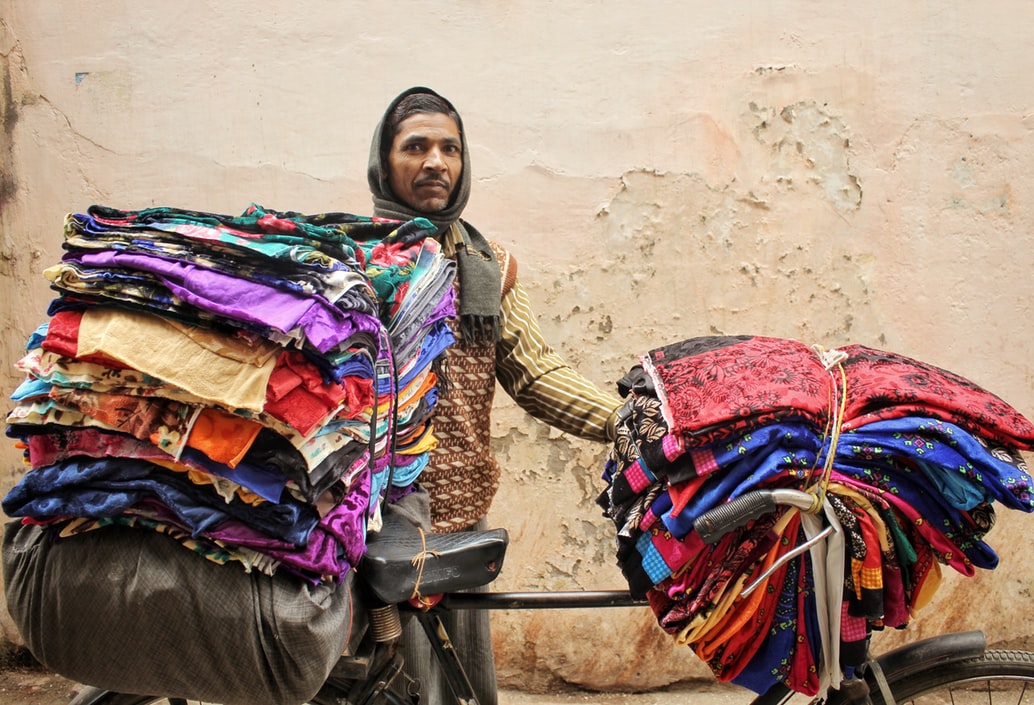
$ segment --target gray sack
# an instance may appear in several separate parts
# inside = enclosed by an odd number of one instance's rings
[[[315,694],[346,647],[354,611],[351,586],[353,572],[342,585],[312,585],[285,575],[250,574],[234,564],[221,566],[190,552],[171,538],[145,530],[110,527],[55,541],[47,530],[13,521],[6,525],[2,557],[7,606],[29,650],[44,666],[74,681],[124,693],[175,696],[227,704],[278,705],[304,702]]]

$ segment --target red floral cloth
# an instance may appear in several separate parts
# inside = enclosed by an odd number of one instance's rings
[[[821,431],[829,425],[831,412],[839,406],[841,393],[847,394],[842,429],[849,430],[875,421],[916,414],[950,421],[987,440],[1029,450],[1034,449],[1034,425],[1002,399],[961,376],[905,356],[853,344],[842,348],[844,379],[837,370],[828,370],[818,351],[796,340],[754,336],[712,336],[689,339],[650,351],[640,362],[654,380],[669,429],[690,445],[703,445],[785,418],[805,419]]]

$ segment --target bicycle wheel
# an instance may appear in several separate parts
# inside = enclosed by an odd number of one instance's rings
[[[890,676],[889,685],[898,705],[1034,705],[1034,654],[1020,651],[990,650],[980,656],[946,664],[939,664],[899,677]],[[882,694],[875,685],[871,685],[872,705],[885,705]]]

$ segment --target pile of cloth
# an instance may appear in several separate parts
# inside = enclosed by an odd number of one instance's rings
[[[1030,479],[1021,451],[1034,449],[1034,425],[1004,400],[956,374],[904,356],[857,345],[828,350],[785,339],[753,336],[711,336],[690,339],[649,351],[618,385],[627,405],[603,476],[608,486],[597,500],[617,529],[617,559],[634,595],[647,597],[660,626],[709,665],[716,677],[761,693],[778,684],[811,696],[837,684],[863,662],[866,640],[873,629],[902,628],[936,591],[944,564],[965,575],[996,567],[999,557],[983,539],[994,523],[995,504],[1029,513],[1034,509]],[[806,489],[824,500],[818,514],[782,507],[706,545],[693,523],[707,511],[755,489]],[[806,544],[828,526],[833,531],[822,540]]]
[[[281,570],[309,582],[340,581],[364,554],[367,531],[378,528],[382,506],[410,492],[435,444],[430,418],[437,400],[436,362],[452,342],[454,264],[442,255],[429,221],[396,222],[341,213],[310,215],[267,210],[253,203],[239,217],[164,207],[133,211],[97,206],[65,218],[63,259],[44,272],[59,295],[50,305],[49,318],[31,337],[18,367],[26,374],[7,420],[7,433],[21,445],[29,468],[1,504],[6,515],[49,526],[65,537],[115,524],[164,532],[212,561],[237,564],[270,575]]]

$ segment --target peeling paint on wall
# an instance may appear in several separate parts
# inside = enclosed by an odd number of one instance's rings
[[[827,108],[812,101],[806,101],[778,108],[762,107],[752,103],[749,107],[757,121],[753,131],[758,142],[771,148],[774,178],[785,190],[794,190],[798,184],[812,184],[819,187],[833,207],[842,213],[858,210],[861,206],[862,194],[860,179],[851,169],[848,131],[839,118],[830,114]]]
[[[756,333],[795,337],[827,345],[847,343],[859,319],[871,317],[869,278],[873,261],[862,244],[848,236],[850,225],[844,222],[840,207],[820,209],[811,214],[803,210],[758,206],[759,197],[735,181],[716,189],[693,175],[634,171],[622,176],[623,188],[599,215],[612,255],[608,275],[626,282],[636,299],[636,306],[610,312],[612,329],[625,330],[655,325],[659,331],[670,330],[673,310],[687,324],[686,335],[712,331],[731,334]],[[859,207],[860,195],[840,204],[848,213]],[[842,153],[837,165],[848,172]],[[826,189],[816,190],[828,204]],[[652,205],[644,218],[644,202]],[[801,163],[794,168],[816,169]]]

